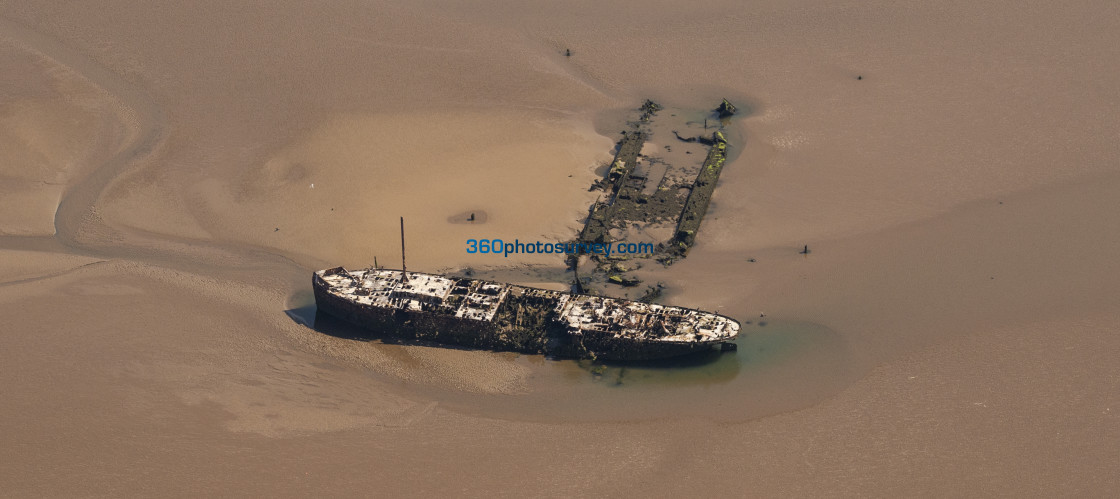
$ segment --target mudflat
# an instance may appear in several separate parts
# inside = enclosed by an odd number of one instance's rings
[[[0,488],[13,496],[129,496],[169,493],[249,495],[363,494],[568,495],[1105,495],[1116,490],[1120,434],[1120,262],[1120,94],[1120,6],[1102,1],[1028,5],[1003,0],[963,4],[716,1],[690,5],[424,2],[417,5],[198,2],[0,3],[0,340]],[[670,266],[638,270],[645,281],[664,283],[664,303],[716,311],[745,322],[738,352],[666,366],[611,366],[601,375],[574,361],[353,339],[346,327],[311,323],[310,272],[330,266],[391,265],[399,257],[398,216],[409,220],[409,267],[434,272],[466,270],[538,287],[572,278],[554,255],[468,255],[466,239],[571,240],[597,195],[586,188],[601,175],[627,115],[647,98],[677,109],[705,110],[727,97],[743,111],[729,123],[730,155],[690,256]]]

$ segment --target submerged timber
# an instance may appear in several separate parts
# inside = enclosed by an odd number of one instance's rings
[[[557,357],[592,358],[607,360],[641,360],[673,357],[716,347],[732,349],[741,324],[731,318],[698,310],[580,294],[574,294],[502,283],[396,270],[374,269],[351,271],[339,267],[316,272],[312,279],[317,306],[320,311],[387,336],[413,340],[424,340],[473,348],[544,354]]]

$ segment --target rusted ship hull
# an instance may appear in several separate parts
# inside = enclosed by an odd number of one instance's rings
[[[738,330],[738,324],[734,322],[734,332],[729,336],[696,341],[653,341],[619,335],[605,330],[581,329],[575,330],[561,318],[561,307],[551,301],[553,295],[564,295],[572,299],[610,300],[584,295],[571,295],[510,285],[503,285],[521,292],[519,296],[502,295],[489,320],[455,316],[442,309],[444,303],[424,303],[417,310],[406,307],[389,307],[375,303],[364,303],[354,296],[343,293],[324,278],[324,273],[347,271],[339,268],[314,273],[313,287],[318,311],[386,337],[433,342],[471,348],[528,353],[570,358],[592,357],[605,360],[648,360],[674,357],[710,349],[727,343]],[[476,284],[483,281],[461,280]],[[540,311],[529,314],[528,309]]]

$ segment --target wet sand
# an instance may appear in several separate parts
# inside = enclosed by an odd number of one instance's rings
[[[1120,395],[1120,276],[1119,72],[1106,63],[1118,55],[1117,7],[1113,3],[920,5],[763,2],[646,9],[632,3],[543,5],[426,3],[422,6],[187,3],[5,4],[0,20],[0,332],[7,347],[0,351],[0,488],[16,496],[139,495],[174,492],[238,495],[364,494],[567,495],[1105,495],[1117,488]],[[612,366],[600,377],[573,361],[352,339],[353,330],[310,323],[309,272],[327,266],[392,265],[398,256],[397,217],[408,219],[409,267],[433,271],[464,269],[523,283],[564,282],[562,261],[536,255],[467,255],[465,239],[568,240],[596,195],[588,191],[627,114],[647,97],[678,108],[708,109],[725,96],[749,111],[729,124],[737,144],[690,257],[670,267],[640,270],[646,281],[666,283],[666,303],[720,311],[746,323],[738,353],[676,366]],[[481,223],[461,223],[470,211],[485,214]]]

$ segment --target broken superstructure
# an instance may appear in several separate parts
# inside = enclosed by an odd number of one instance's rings
[[[724,316],[692,309],[556,291],[487,281],[396,270],[372,269],[351,271],[339,267],[316,272],[312,280],[318,310],[390,337],[430,341],[476,348],[546,354],[558,357],[589,357],[612,360],[639,360],[672,357],[715,347],[732,349],[740,328],[739,322]]]

